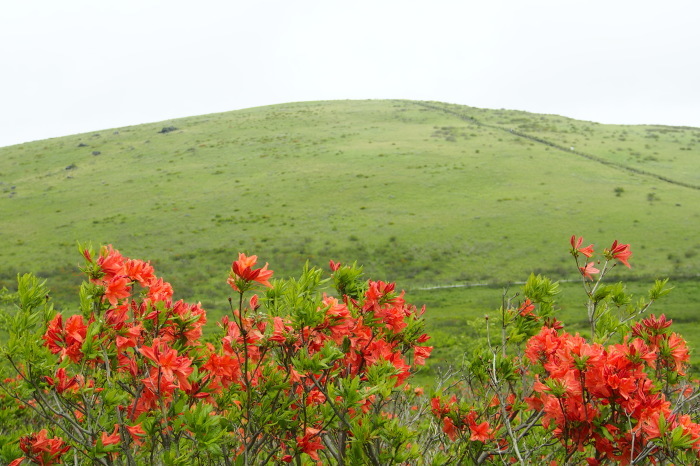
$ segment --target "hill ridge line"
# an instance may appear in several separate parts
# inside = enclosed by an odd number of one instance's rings
[[[700,186],[672,179],[655,173],[616,163],[594,155],[571,149],[537,137],[511,129],[495,125],[484,123],[473,117],[447,108],[421,101],[404,100],[400,102],[408,102],[426,108],[453,115],[461,119],[475,124],[479,126],[498,130],[548,146],[564,152],[573,154],[593,161],[619,169],[640,175],[652,177],[664,182],[691,189],[700,190]]]

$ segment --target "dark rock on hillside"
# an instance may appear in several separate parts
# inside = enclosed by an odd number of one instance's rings
[[[101,152],[99,151],[93,151],[92,154],[93,156],[97,156],[101,154]]]
[[[177,128],[173,126],[169,126],[167,127],[163,127],[159,133],[166,133],[174,131],[175,131],[179,128]]]

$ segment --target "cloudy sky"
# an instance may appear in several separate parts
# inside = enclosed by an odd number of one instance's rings
[[[504,108],[556,114],[603,123],[684,125],[700,127],[700,3],[696,0],[530,0],[354,0],[197,0],[20,0],[3,2],[0,12],[0,146],[84,132],[279,103],[314,100],[399,98],[442,101],[486,108]]]

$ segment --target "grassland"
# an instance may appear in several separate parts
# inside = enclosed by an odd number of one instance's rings
[[[604,125],[556,116],[413,101],[333,101],[285,104],[114,129],[0,148],[0,285],[11,289],[17,272],[32,271],[47,278],[60,308],[75,307],[80,261],[75,242],[112,243],[126,255],[152,260],[159,273],[172,283],[179,298],[201,301],[215,319],[227,306],[226,271],[238,250],[257,255],[279,274],[296,274],[306,260],[323,267],[330,259],[362,263],[371,277],[396,281],[418,303],[428,303],[429,324],[442,341],[468,336],[467,320],[493,310],[500,301],[499,286],[523,280],[534,270],[560,280],[576,277],[567,249],[570,234],[582,235],[601,249],[616,239],[633,244],[633,270],[615,270],[612,279],[633,279],[644,285],[657,277],[670,276],[678,289],[667,301],[670,316],[683,321],[689,339],[698,327],[697,278],[700,273],[700,128]],[[426,286],[476,283],[497,286],[423,290]],[[563,311],[575,316],[578,296],[562,302]]]

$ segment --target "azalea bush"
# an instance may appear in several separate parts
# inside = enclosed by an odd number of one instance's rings
[[[4,298],[15,308],[2,314],[3,326],[9,333],[1,349],[7,375],[0,389],[0,459],[11,464],[282,464],[582,464],[692,463],[700,450],[700,427],[697,423],[698,386],[686,376],[689,352],[684,340],[670,329],[671,320],[649,313],[650,306],[669,291],[666,281],[655,282],[647,300],[633,303],[622,284],[606,284],[604,278],[618,263],[630,267],[630,246],[616,242],[595,261],[593,246],[583,247],[583,238],[571,237],[571,251],[587,300],[585,314],[590,334],[569,334],[556,316],[557,284],[542,276],[530,276],[520,295],[505,296],[499,314],[483,319],[485,345],[449,371],[436,376],[433,388],[413,387],[411,378],[431,354],[422,309],[409,304],[392,283],[364,279],[361,267],[330,262],[330,273],[307,266],[297,278],[279,279],[254,256],[240,254],[232,265],[227,282],[231,289],[226,315],[218,323],[218,331],[203,335],[207,316],[201,305],[175,301],[173,287],[157,275],[149,262],[127,258],[109,245],[96,252],[83,247],[85,281],[79,291],[79,311],[68,316],[54,311],[45,285],[32,275],[19,276],[17,292]]]
[[[80,289],[80,313],[69,316],[54,312],[46,298],[46,288],[29,274],[20,278],[16,314],[4,316],[11,335],[2,352],[16,375],[4,390],[3,400],[17,403],[38,430],[19,437],[17,456],[10,464],[70,462],[108,464],[248,464],[321,462],[391,464],[418,459],[417,425],[399,410],[414,393],[406,389],[406,379],[430,353],[421,310],[407,303],[391,283],[361,280],[361,268],[333,263],[333,281],[341,299],[318,291],[325,283],[321,270],[306,268],[298,279],[270,281],[273,273],[267,266],[256,267],[257,257],[241,254],[233,264],[228,281],[233,291],[229,314],[220,321],[220,334],[206,340],[201,333],[207,315],[200,305],[173,300],[172,286],[156,276],[150,263],[125,257],[108,245],[97,255],[84,249],[86,281]]]
[[[454,375],[452,386],[432,399],[432,415],[442,422],[442,431],[451,443],[438,453],[445,462],[545,464],[697,464],[700,451],[700,427],[698,423],[698,381],[689,381],[685,373],[690,353],[684,340],[670,329],[671,321],[664,316],[646,315],[653,303],[670,291],[665,280],[655,282],[647,299],[633,304],[622,283],[604,284],[604,276],[618,264],[630,267],[631,245],[614,242],[598,260],[589,261],[595,253],[592,245],[582,247],[584,239],[572,236],[570,252],[575,261],[587,301],[584,311],[591,331],[587,338],[567,332],[555,316],[558,285],[545,277],[532,275],[524,286],[522,298],[506,296],[497,316],[485,319],[487,347],[476,351]]]

